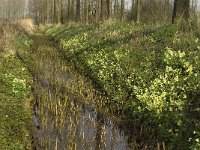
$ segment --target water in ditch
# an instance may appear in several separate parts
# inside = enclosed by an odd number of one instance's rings
[[[33,117],[35,149],[40,150],[98,150],[102,149],[115,150],[125,150],[132,149],[130,143],[132,136],[131,128],[127,128],[125,120],[123,122],[116,113],[112,112],[112,108],[106,105],[107,99],[94,89],[90,81],[72,69],[66,62],[62,56],[55,47],[44,37],[37,36],[38,41],[30,56],[30,61],[34,64],[32,68],[34,78],[33,97],[34,95]]]

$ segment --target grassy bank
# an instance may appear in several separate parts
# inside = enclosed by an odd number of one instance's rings
[[[166,143],[159,146],[164,145],[169,149],[200,149],[199,111],[200,99],[199,100],[200,88],[200,41],[199,43],[200,34],[199,29],[190,24],[178,26],[146,26],[140,25],[115,23],[115,24],[106,23],[101,25],[54,25],[43,28],[46,35],[58,42],[66,58],[74,66],[81,72],[92,79],[96,86],[104,91],[110,99],[110,104],[115,105],[117,109],[122,110],[129,118],[133,119],[136,125],[135,129],[141,131],[141,135],[151,138],[150,142],[154,142],[158,147],[159,143]]]
[[[21,149],[31,149],[31,137],[30,133],[31,121],[30,96],[30,91],[31,77],[24,65],[19,59],[16,55],[17,50],[15,46],[12,41],[17,37],[21,37],[23,33],[16,25],[8,23],[4,23],[6,24],[0,25],[0,27],[4,33],[1,33],[2,37],[1,41],[2,50],[0,53],[1,62],[0,60],[0,148],[8,150]]]

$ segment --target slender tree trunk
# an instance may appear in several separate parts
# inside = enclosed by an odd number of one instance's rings
[[[80,22],[81,18],[80,19],[81,13],[81,4],[80,0],[77,0],[76,7],[76,21],[79,22]]]
[[[100,5],[99,7],[100,3],[100,0],[96,0],[96,4],[95,9],[96,7],[96,14],[95,12],[96,18],[96,22],[100,21],[99,20],[100,14]]]
[[[131,13],[131,21],[135,20],[134,19],[135,11],[135,0],[132,0]]]
[[[112,1],[111,0],[107,0],[107,18],[110,18],[111,16],[111,12],[112,10],[111,9],[112,5]]]
[[[190,0],[175,0],[174,3],[174,8],[173,12],[172,23],[177,23],[179,21],[184,20],[188,20],[189,18],[189,12],[190,4]]]
[[[114,13],[115,19],[117,17],[118,7],[117,8],[118,4],[118,1],[116,0],[114,2]]]
[[[60,21],[63,25],[64,23],[64,15],[63,10],[64,12],[63,4],[63,0],[61,0],[61,9],[60,7],[61,11],[60,9],[61,13],[61,17]]]
[[[57,23],[58,18],[56,17],[58,17],[57,14],[56,0],[53,1],[53,7],[54,5],[53,10],[53,19],[54,21],[52,22]]]
[[[141,9],[141,3],[142,5],[141,0],[136,0],[136,23],[140,23]]]
[[[125,5],[125,0],[121,0],[121,21],[124,21],[125,13],[125,7],[124,9]]]
[[[75,13],[76,15],[75,10],[76,10],[75,7],[75,0],[72,0],[71,3],[71,14],[70,12],[71,16],[71,20],[73,21],[77,20],[75,18]]]
[[[71,13],[70,15],[71,11],[71,0],[68,0],[68,21],[72,20],[71,19]]]
[[[89,21],[89,13],[88,10],[89,12],[88,5],[89,5],[88,0],[85,0],[85,22],[88,23]]]
[[[105,0],[101,0],[101,15],[100,15],[102,22],[105,18]]]

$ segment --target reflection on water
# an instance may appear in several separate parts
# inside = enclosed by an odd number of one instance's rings
[[[117,125],[109,118],[105,116],[98,112],[97,112],[96,108],[88,108],[82,104],[77,103],[75,98],[72,100],[67,97],[63,100],[55,95],[53,96],[49,93],[50,95],[40,99],[38,106],[36,110],[38,113],[38,117],[36,117],[41,119],[34,122],[38,125],[37,121],[40,124],[37,131],[37,136],[39,139],[41,149],[87,149],[128,149],[128,147],[125,136],[123,130],[119,129]],[[44,95],[45,91],[42,91]]]
[[[123,150],[130,149],[128,142],[128,135],[122,127],[119,127],[119,121],[116,121],[116,117],[110,112],[108,106],[107,108],[103,102],[107,100],[104,98],[94,90],[91,83],[68,67],[59,55],[54,48],[39,46],[36,53],[32,56],[37,65],[34,69],[35,71],[35,86],[33,89],[34,98],[35,100],[33,122],[35,127],[36,149],[41,150],[79,150],[98,150],[102,149],[117,150]]]
[[[50,84],[38,83],[35,92],[37,99],[35,106],[35,116],[33,117],[35,125],[38,128],[36,137],[39,139],[40,145],[40,149],[104,149],[128,149],[128,147],[124,133],[124,131],[118,128],[118,127],[112,119],[105,115],[106,112],[98,112],[97,107],[93,103],[91,107],[84,103],[84,99],[82,100],[68,89],[64,87],[52,87]]]

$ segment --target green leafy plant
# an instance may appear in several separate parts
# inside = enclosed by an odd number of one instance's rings
[[[109,103],[115,105],[120,110],[124,111],[129,118],[134,119],[135,124],[140,123],[145,119],[145,124],[151,126],[152,130],[148,134],[153,134],[167,143],[169,149],[182,148],[195,148],[199,146],[197,135],[193,133],[199,133],[199,120],[195,118],[190,118],[191,106],[195,105],[195,109],[197,112],[199,101],[197,98],[200,91],[199,83],[200,79],[200,61],[199,42],[196,32],[182,32],[175,26],[160,26],[156,27],[146,26],[137,26],[133,24],[123,24],[103,25],[97,28],[93,28],[89,25],[71,26],[52,26],[44,28],[45,34],[59,42],[65,56],[73,66],[90,78],[104,91],[110,99]]]

